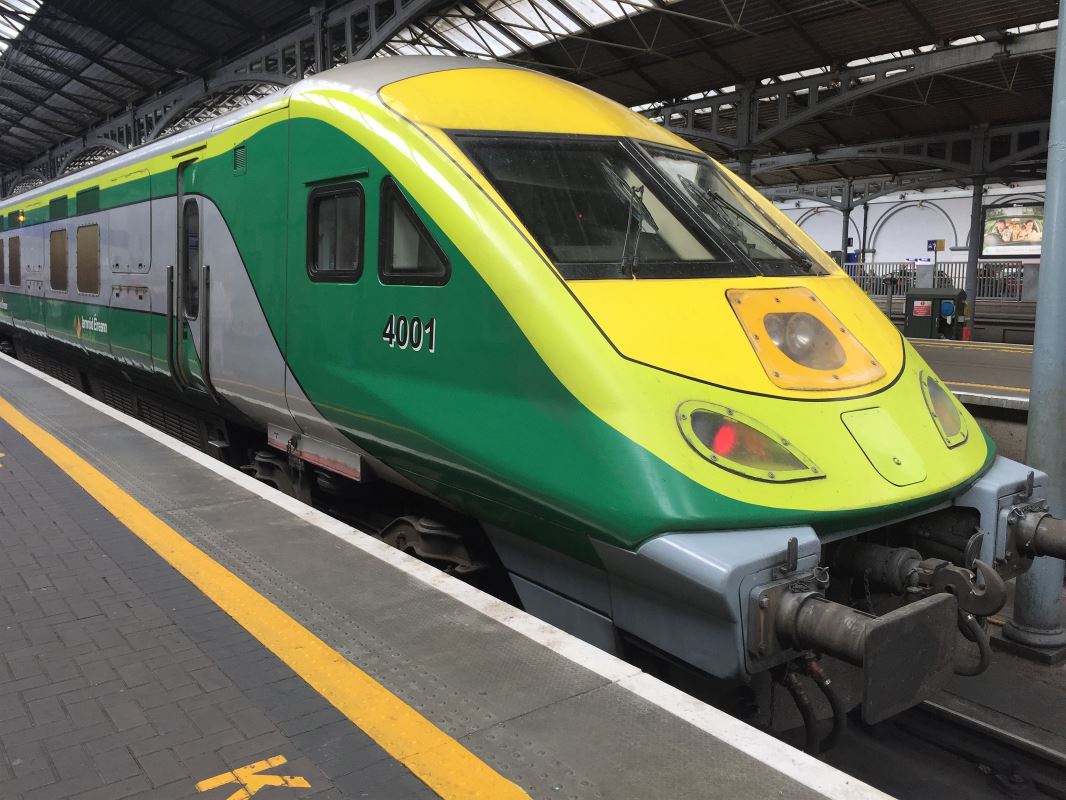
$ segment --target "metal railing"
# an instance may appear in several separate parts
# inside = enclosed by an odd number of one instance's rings
[[[875,297],[894,295],[904,295],[918,283],[919,271],[928,269],[930,265],[918,265],[908,262],[870,262],[859,264],[845,264],[844,268],[868,295]],[[995,262],[985,261],[978,264],[977,299],[1021,300],[1023,293],[1024,266],[1018,262]],[[932,286],[928,286],[928,278],[924,283],[927,288],[965,288],[966,261],[950,261],[932,265]]]

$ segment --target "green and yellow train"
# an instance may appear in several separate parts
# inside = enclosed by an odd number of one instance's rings
[[[1002,517],[1003,499],[1039,491],[1042,476],[1005,459],[892,325],[806,235],[763,198],[692,146],[638,115],[580,87],[533,72],[470,59],[380,58],[323,72],[245,108],[0,202],[0,331],[20,356],[305,498],[407,496],[418,510],[379,526],[384,538],[462,573],[490,560],[503,566],[526,609],[609,650],[635,646],[709,675],[758,684],[771,674],[784,681],[812,650],[858,667],[867,717],[876,720],[923,698],[954,668],[958,620],[991,612],[1006,579],[1028,566]]]

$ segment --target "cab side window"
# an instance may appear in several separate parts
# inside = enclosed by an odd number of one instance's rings
[[[308,204],[307,271],[313,281],[357,281],[362,272],[364,231],[364,196],[362,186],[356,183],[318,188],[311,193]]]
[[[201,264],[200,218],[197,201],[193,199],[186,199],[182,211],[182,234],[180,258],[180,276],[185,315],[187,319],[194,320],[198,317],[199,305],[199,272]]]
[[[382,183],[379,259],[379,276],[383,284],[444,285],[450,276],[450,266],[446,256],[395,183],[387,177]]]

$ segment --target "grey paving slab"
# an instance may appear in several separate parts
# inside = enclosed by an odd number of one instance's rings
[[[83,760],[100,785],[74,789],[88,797],[109,788],[115,797],[180,797],[193,781],[281,752],[307,772],[312,785],[306,796],[419,798],[432,793],[364,734],[7,426],[0,423],[0,447],[19,468],[2,477],[0,513],[0,643],[4,642],[5,617],[15,623],[0,661],[0,749],[17,740],[27,751],[17,766],[0,754],[0,797],[15,796],[80,778]],[[102,471],[173,528],[536,798],[817,797],[818,793],[554,651],[290,513],[12,366],[0,360],[0,393]]]
[[[269,757],[284,755],[289,761],[284,771],[307,778],[312,788],[287,790],[290,797],[394,797],[400,785],[406,798],[428,798],[437,796],[399,764],[388,782],[377,768],[360,781],[358,764],[368,768],[392,759],[120,524],[7,425],[0,422],[0,524],[0,561],[18,565],[0,583],[0,618],[8,635],[0,664],[0,796],[7,800],[65,798],[113,800],[137,796],[223,800],[236,786],[197,793],[195,782]],[[273,681],[247,692],[240,670],[221,670],[212,651],[212,641],[239,642],[270,668]],[[222,637],[199,639],[203,630],[225,633]],[[35,512],[22,519],[12,507]],[[333,775],[344,780],[344,789],[334,782]]]

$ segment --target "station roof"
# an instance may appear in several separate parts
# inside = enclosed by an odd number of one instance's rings
[[[1052,0],[441,0],[427,3],[425,15],[387,40],[378,53],[445,53],[493,57],[557,74],[652,115],[659,105],[730,91],[746,81],[765,85],[874,60],[888,59],[985,40],[995,41],[1055,23],[1057,3]],[[181,2],[130,3],[113,0],[0,0],[0,171],[15,168],[89,126],[173,85],[208,73],[217,64],[307,20],[312,3],[295,0],[188,0]],[[789,152],[996,124],[1048,118],[1054,62],[1049,53],[983,64],[930,76],[863,99],[787,130],[766,145],[767,152]],[[892,172],[908,168],[888,161],[844,161],[762,176],[767,183]],[[714,155],[730,156],[722,146],[693,139]]]

